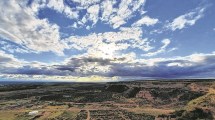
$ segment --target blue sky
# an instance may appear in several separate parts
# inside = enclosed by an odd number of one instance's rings
[[[46,80],[66,81],[91,82],[98,82],[143,79],[165,79],[188,78],[215,78],[215,16],[215,0],[156,0],[25,0],[21,1],[13,0],[2,0],[0,3],[0,12],[1,16],[0,21],[0,80],[31,80],[35,81]]]

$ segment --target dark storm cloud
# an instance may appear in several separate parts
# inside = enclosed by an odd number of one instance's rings
[[[22,67],[8,71],[5,72],[4,70],[2,73],[13,74],[18,74],[33,75],[65,75],[61,72],[57,71],[53,69],[51,69],[47,67],[34,67],[28,66],[24,66]]]
[[[195,62],[191,60],[168,60],[156,63],[156,65],[152,66],[138,66],[136,63],[134,67],[125,63],[120,65],[116,64],[113,67],[112,65],[112,70],[109,74],[109,76],[132,76],[149,77],[153,78],[157,77],[164,78],[172,78],[187,77],[192,76],[201,77],[200,75],[208,74],[208,77],[215,77],[214,73],[215,71],[215,55],[209,55],[207,56],[201,56],[205,58],[204,59],[202,62]],[[176,66],[169,66],[167,65],[172,63],[178,63],[183,65],[184,63],[184,66],[174,65]]]
[[[69,59],[67,63],[66,64],[58,65],[49,65],[51,66],[40,65],[36,67],[29,65],[24,66],[17,68],[11,68],[11,69],[6,71],[6,70],[1,71],[1,73],[8,74],[17,74],[34,75],[58,75],[63,76],[72,75],[76,76],[93,75],[95,74],[100,75],[99,72],[95,73],[94,72],[82,73],[83,69],[81,69],[82,66],[87,65],[93,64],[96,63],[99,65],[97,66],[105,66],[111,64],[111,61],[113,60],[107,59],[97,58],[87,57],[84,57],[80,58],[73,58]],[[92,70],[97,68],[92,68],[91,71],[94,71]],[[8,58],[7,62],[9,60]],[[116,60],[115,58],[114,60]]]
[[[202,55],[198,56],[203,60],[196,60],[190,57],[184,58],[183,57],[174,59],[165,60],[161,60],[154,63],[154,65],[147,65],[147,61],[145,62],[126,63],[124,58],[118,59],[104,59],[88,57],[70,58],[65,64],[57,65],[53,65],[47,66],[43,65],[36,67],[29,65],[17,68],[12,68],[8,71],[2,70],[1,73],[8,74],[12,74],[35,75],[48,75],[53,76],[51,75],[68,76],[85,76],[96,75],[108,77],[118,76],[121,77],[138,77],[161,78],[173,78],[188,77],[192,76],[197,77],[204,75],[210,77],[215,77],[214,72],[215,74],[215,55]],[[109,71],[104,72],[100,71],[96,71],[98,66],[103,68],[110,67]],[[86,66],[93,67],[86,71]],[[1,60],[6,60],[5,58]]]
[[[57,65],[56,68],[57,70],[64,71],[69,71],[74,72],[75,70],[75,68],[74,67],[70,67],[63,65]]]
[[[69,62],[66,64],[73,65],[77,65],[77,66],[89,63],[97,63],[101,65],[105,65],[110,64],[111,60],[111,59],[96,58],[88,57],[84,57],[80,58],[71,58]]]

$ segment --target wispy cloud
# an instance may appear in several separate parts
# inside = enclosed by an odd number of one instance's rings
[[[158,50],[154,52],[149,52],[146,54],[141,55],[144,56],[148,56],[146,57],[158,55],[159,54],[167,52],[166,51],[166,49],[171,42],[169,39],[164,39],[163,41],[162,39],[163,46]],[[171,51],[174,50],[173,48]]]
[[[206,8],[207,7],[199,7],[195,9],[190,12],[187,13],[176,18],[170,23],[167,26],[167,28],[172,30],[173,31],[177,30],[177,29],[179,30],[187,27],[190,26],[194,25],[196,22],[197,21],[204,16],[204,12]]]
[[[214,62],[215,58],[215,53],[201,53],[196,49],[190,51],[187,56],[178,56],[186,54],[183,45],[179,46],[177,49],[175,43],[192,44],[193,42],[182,40],[182,37],[177,37],[176,31],[195,25],[206,13],[207,6],[198,7],[179,16],[166,18],[166,16],[157,15],[152,11],[149,12],[145,11],[145,7],[146,0],[82,0],[49,0],[27,1],[5,0],[0,2],[0,32],[0,78],[24,79],[65,80],[83,81],[94,80],[116,80],[130,78],[166,78],[198,76],[209,76],[213,77],[215,73],[215,66]],[[55,63],[53,59],[46,56],[51,51],[53,56],[58,57]],[[25,58],[32,55],[33,52],[35,61],[31,61]],[[43,63],[41,59],[46,59],[48,63]],[[152,10],[150,4],[146,10]],[[176,49],[182,50],[174,54]],[[211,51],[205,48],[201,51]],[[211,27],[209,32],[213,32]],[[162,57],[164,56],[173,56],[171,57]],[[192,38],[192,34],[188,37]],[[152,16],[156,16],[154,19]],[[155,35],[154,33],[160,33]]]
[[[9,1],[1,1],[0,4],[2,6],[1,10],[7,10],[1,12],[1,16],[5,16],[0,18],[0,25],[1,23],[0,32],[1,37],[9,40],[17,44],[27,47],[28,51],[37,53],[42,52],[49,52],[47,51],[53,52],[59,55],[64,55],[63,51],[67,48],[65,44],[61,42],[60,33],[60,27],[56,24],[51,23],[46,19],[40,19],[36,16],[40,10],[47,7],[61,13],[65,15],[69,18],[76,21],[73,25],[74,28],[78,28],[80,26],[84,26],[89,29],[96,24],[98,20],[108,23],[114,28],[120,27],[127,20],[131,17],[133,12],[137,11],[140,7],[144,5],[145,1],[146,0],[130,1],[125,0],[121,1],[118,8],[112,6],[116,5],[116,1],[104,1],[102,2],[97,0],[89,1],[72,1],[78,3],[76,9],[72,9],[69,4],[62,1],[55,0],[49,1],[33,1],[28,7],[27,1],[19,2],[13,0]],[[84,8],[87,12],[81,19],[81,21],[76,19],[80,17],[79,14],[79,10],[84,10]],[[92,26],[84,24],[92,20]],[[101,12],[102,16],[99,16],[99,12]],[[8,10],[5,9],[13,9],[13,11]],[[99,4],[102,4],[101,9]],[[126,44],[122,45],[126,47]],[[151,24],[150,22],[146,25]]]
[[[14,53],[12,54],[17,53],[29,53],[30,51],[29,52],[28,48],[21,46],[20,46],[17,44],[12,44],[8,41],[3,39],[0,39],[0,50],[6,51],[10,53]]]
[[[137,11],[140,7],[144,5],[146,0],[139,0],[135,1],[129,0],[122,0],[117,8],[116,5],[118,1],[115,0],[107,1],[94,0],[90,1],[79,0],[67,1],[67,3],[63,2],[65,1],[51,0],[53,1],[39,1],[33,2],[32,6],[38,5],[39,4],[41,8],[47,7],[55,10],[59,12],[64,14],[69,18],[77,21],[76,24],[78,24],[83,27],[84,25],[87,21],[91,21],[93,22],[91,26],[93,26],[99,20],[100,20],[109,24],[115,29],[126,23],[127,20],[133,16],[132,14]],[[85,10],[88,12],[80,19],[82,19],[81,21],[76,18],[80,18],[79,11],[84,10]],[[69,5],[70,2],[77,5],[75,9],[70,8]],[[99,12],[101,12],[101,16],[100,17]],[[89,30],[89,26],[86,26],[84,27],[88,27]]]
[[[62,43],[60,41],[59,28],[60,27],[55,24],[50,24],[48,20],[44,19],[38,19],[36,16],[36,12],[35,8],[26,7],[26,3],[25,1],[17,3],[17,1],[9,0],[11,1],[0,1],[1,10],[0,15],[5,17],[0,17],[0,36],[11,41],[12,42],[25,46],[30,50],[34,51],[35,52],[41,52],[50,51],[59,54],[63,54],[64,47]]]
[[[10,68],[18,68],[22,66],[24,63],[25,65],[25,62],[17,59],[17,58],[14,57],[14,55],[5,53],[5,52],[0,50],[0,71],[10,71]],[[8,70],[6,69],[9,68]]]

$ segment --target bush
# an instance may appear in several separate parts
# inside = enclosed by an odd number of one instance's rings
[[[110,85],[106,87],[106,90],[112,92],[122,93],[123,92],[129,89],[126,85]]]

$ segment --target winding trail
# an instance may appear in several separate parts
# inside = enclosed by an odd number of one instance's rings
[[[90,112],[91,111],[87,110],[87,119],[85,120],[90,120]]]

